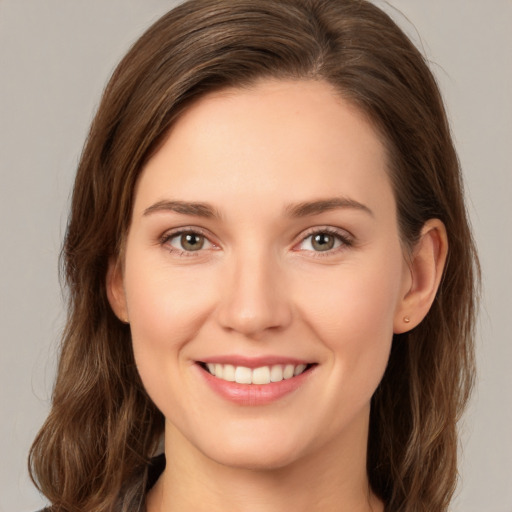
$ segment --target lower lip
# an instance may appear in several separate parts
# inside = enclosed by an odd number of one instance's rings
[[[262,385],[252,384],[240,384],[235,382],[231,382],[215,377],[198,365],[196,365],[200,373],[212,390],[222,397],[238,405],[251,406],[270,404],[299,389],[311,375],[316,365],[310,368],[297,376],[277,382]]]

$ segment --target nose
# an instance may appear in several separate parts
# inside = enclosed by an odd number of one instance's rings
[[[246,256],[234,256],[234,264],[229,265],[229,270],[221,292],[221,298],[217,311],[218,322],[224,329],[240,333],[247,337],[257,339],[262,337],[266,332],[282,330],[290,324],[292,317],[292,310],[282,269],[268,254],[253,254]]]

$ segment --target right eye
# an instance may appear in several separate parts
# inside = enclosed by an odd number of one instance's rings
[[[164,237],[162,241],[164,245],[171,248],[171,252],[186,253],[198,252],[204,249],[210,249],[215,246],[210,242],[206,236],[198,232],[190,230],[186,230],[169,234]]]

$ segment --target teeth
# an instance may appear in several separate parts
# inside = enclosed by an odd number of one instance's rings
[[[283,372],[283,377],[284,379],[288,379],[294,376],[294,369],[295,369],[294,365],[289,364],[285,366]]]
[[[270,383],[270,367],[267,366],[263,367],[255,368],[252,372],[252,383],[255,384],[266,384]]]
[[[251,384],[252,382],[252,373],[251,369],[244,367],[239,366],[241,367],[236,367],[235,372],[235,382],[243,384]]]
[[[235,367],[232,365],[226,364],[228,365],[224,365],[223,371],[223,375],[222,377],[224,380],[234,382],[236,377],[235,371]]]
[[[297,366],[296,366],[294,370],[294,376],[296,376],[300,374],[305,370],[306,366],[307,365],[302,364]]]
[[[209,372],[216,377],[226,381],[235,382],[242,384],[257,384],[261,385],[273,382],[277,382],[297,376],[304,372],[307,366],[304,364],[295,365],[291,364],[281,365],[265,366],[252,369],[242,366],[238,366],[207,363],[206,365]]]
[[[278,365],[273,365],[270,371],[270,381],[273,382],[278,382],[282,380],[283,380],[283,370],[282,366]]]

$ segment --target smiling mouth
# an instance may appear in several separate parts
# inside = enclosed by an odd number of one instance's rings
[[[311,369],[316,364],[277,364],[252,368],[227,364],[198,362],[198,365],[207,372],[218,379],[239,384],[251,384],[262,385],[279,382],[291,379],[300,375]]]

